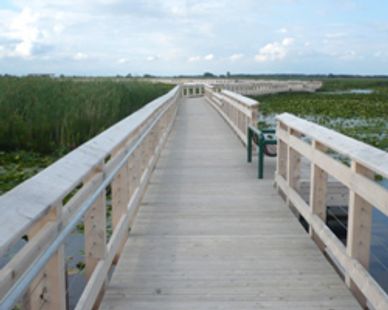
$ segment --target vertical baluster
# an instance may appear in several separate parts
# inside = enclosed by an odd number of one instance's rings
[[[128,164],[128,181],[129,179],[128,186],[128,192],[129,200],[131,200],[132,196],[134,193],[137,186],[136,183],[136,157],[134,153],[129,157]],[[134,210],[129,210],[130,214],[130,218],[128,222],[129,227],[129,231],[131,229],[133,222],[135,214]]]
[[[46,266],[31,284],[29,289],[23,299],[24,308],[30,310],[39,309],[48,309],[57,310],[66,309],[66,283],[64,251],[64,246],[62,245],[49,261]],[[60,225],[62,218],[62,203],[59,203],[52,208],[47,216],[45,217],[30,230],[28,234],[28,238],[33,238],[44,225],[51,221],[56,222]]]
[[[114,231],[119,223],[121,218],[127,211],[128,204],[129,200],[129,179],[128,164],[125,164],[118,174],[116,176],[111,184],[112,198],[112,231]],[[113,264],[117,264],[118,260],[127,238],[124,238],[122,241],[118,251],[115,256]]]
[[[87,279],[89,279],[93,272],[96,266],[99,261],[105,258],[106,252],[106,244],[107,240],[106,235],[106,193],[104,190],[99,196],[97,200],[93,205],[88,211],[85,216],[84,222],[85,242],[85,274]]]
[[[106,247],[107,240],[106,217],[106,191],[104,190],[99,196],[97,200],[86,214],[84,220],[85,254],[85,275],[87,279],[89,279],[99,261],[105,259],[107,252],[107,245]],[[97,305],[101,302],[108,280],[106,279],[96,299],[95,304]]]
[[[326,215],[327,207],[326,202],[327,184],[328,176],[326,172],[312,162],[311,164],[310,185],[310,204],[311,212],[321,218],[324,223],[326,222]],[[310,225],[309,232],[311,237],[316,243],[321,250],[324,251],[325,245],[315,233],[312,227]],[[314,150],[324,151],[326,148],[314,140],[312,143]]]
[[[248,122],[247,126],[251,125],[252,127],[257,128],[258,109],[258,108],[259,107],[254,106],[250,108],[251,112],[251,117]],[[255,143],[253,143],[252,146],[252,152],[255,153],[256,153],[257,149],[256,149],[257,147]]]
[[[241,111],[237,109],[238,113],[238,124],[237,128],[241,131],[243,125],[242,124],[242,115]]]
[[[111,185],[112,202],[111,200],[112,208],[112,230],[116,226],[119,221],[120,218],[124,207],[124,201],[122,200],[123,196],[122,191],[125,191],[125,188],[123,188],[124,178],[124,174],[122,169],[115,177],[112,182]]]
[[[285,180],[287,176],[287,156],[288,158],[287,151],[287,147],[286,143],[278,138],[277,145],[277,155],[278,153],[277,160],[277,169],[276,174],[282,176]],[[281,132],[279,131],[281,130],[285,131],[288,135],[288,133],[285,126],[281,122],[277,122],[277,132]]]
[[[349,198],[348,225],[347,238],[347,254],[353,258],[357,259],[366,270],[368,270],[370,253],[371,229],[372,223],[372,206],[355,192],[350,189]],[[360,164],[352,160],[351,167],[353,172],[364,176],[369,179],[373,179],[374,173]],[[346,275],[346,282],[353,293],[362,305],[366,307],[366,299],[354,282]]]
[[[297,191],[298,191],[299,186],[300,172],[300,167],[301,157],[299,153],[295,151],[289,143],[288,143],[286,147],[287,147],[287,170],[286,172],[288,185],[293,189]],[[299,136],[299,133],[296,132],[290,128],[288,128],[287,132],[289,137],[293,135],[294,136]],[[287,199],[287,204],[290,205],[288,198]]]

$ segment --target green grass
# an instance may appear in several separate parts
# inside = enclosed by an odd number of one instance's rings
[[[324,126],[329,127],[354,138],[360,140],[384,150],[388,150],[388,79],[358,79],[330,79],[324,80],[324,84],[322,89],[316,93],[284,93],[271,95],[257,96],[254,98],[260,101],[260,111],[263,116],[262,121],[267,122],[275,114],[286,112],[292,113],[303,118],[307,118]],[[371,94],[342,94],[324,93],[350,89],[373,89],[375,92]]]
[[[377,90],[383,92],[388,92],[388,78],[327,78],[323,80],[323,86],[319,91],[334,91],[339,90],[360,89],[372,89]]]
[[[136,81],[121,82],[106,80],[100,80],[80,81],[68,79],[34,78],[13,78],[0,78],[0,150],[5,151],[26,150],[43,154],[64,153],[76,147],[131,113],[142,107],[143,105],[167,92],[172,87],[168,85]]]
[[[10,77],[0,77],[0,194],[4,193],[49,165],[57,159],[135,111],[154,99],[166,93],[173,86],[164,84],[132,80],[88,79],[88,80],[27,77],[22,78]]]
[[[287,112],[302,116],[324,116],[334,118],[365,118],[388,117],[388,93],[360,94],[340,94],[332,95],[319,93],[285,93],[256,97],[254,98],[261,102],[260,109],[264,114],[278,113]]]

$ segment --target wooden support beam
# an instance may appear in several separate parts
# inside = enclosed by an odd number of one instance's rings
[[[351,257],[357,259],[367,271],[369,267],[370,249],[371,236],[372,216],[372,210],[373,206],[366,201],[355,192],[350,189],[349,202],[348,224],[347,239],[347,254]],[[367,305],[367,300],[353,280],[347,275],[346,278],[346,282],[355,296],[365,308]],[[352,171],[368,178],[374,178],[374,173],[356,162],[352,160],[351,167]]]
[[[37,309],[50,310],[64,310],[67,308],[66,293],[66,283],[65,276],[66,272],[64,254],[64,246],[62,245],[49,261],[46,266],[35,279],[31,284],[30,288],[25,295],[23,299],[23,305],[25,309],[33,310]],[[35,236],[49,223],[55,223],[59,227],[62,220],[62,203],[58,202],[43,219],[34,225],[28,234],[28,238],[31,239]]]
[[[325,224],[326,222],[327,205],[326,202],[327,186],[328,174],[322,169],[311,161],[310,184],[310,196],[309,201],[312,214],[317,215]],[[313,227],[310,224],[309,231],[311,237],[316,243],[321,250],[324,251],[326,247],[325,245],[314,231]],[[313,140],[312,145],[313,149],[318,149],[323,150],[323,147]]]
[[[301,155],[294,149],[293,149],[291,145],[287,145],[287,168],[286,173],[289,186],[297,191],[298,191],[300,175],[300,171],[301,167],[300,165],[301,161]],[[293,134],[291,129],[290,131],[289,129],[289,135]]]
[[[127,209],[128,203],[130,199],[130,191],[129,187],[130,185],[129,164],[125,164],[114,180],[111,185],[112,191],[112,231],[114,231],[124,215],[127,213]],[[127,237],[122,240],[122,241],[118,251],[114,257],[113,264],[117,264],[122,249],[127,239]]]
[[[288,156],[287,153],[288,151],[286,143],[278,137],[277,150],[277,171],[276,173],[280,174],[283,178],[287,179],[287,160]],[[281,129],[285,129],[280,122],[278,122],[277,127],[277,131],[278,133]]]
[[[85,216],[84,222],[85,240],[85,274],[87,279],[89,279],[99,261],[104,259],[106,255],[106,244],[107,240],[106,233],[106,195],[105,190],[99,197],[93,206],[89,210]]]

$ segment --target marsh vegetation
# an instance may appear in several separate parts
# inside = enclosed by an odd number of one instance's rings
[[[140,81],[133,79],[124,80],[102,79],[72,79],[68,78],[60,79],[33,77],[0,77],[0,194],[10,189],[19,183],[32,176],[55,160],[143,106],[147,103],[167,92],[173,86],[164,84]]]
[[[384,150],[388,150],[388,79],[374,79],[348,78],[346,79],[326,79],[322,88],[317,93],[284,93],[271,95],[259,96],[253,97],[261,102],[260,109],[261,115],[260,126],[266,127],[274,125],[274,116],[279,113],[286,112],[292,113],[330,128]]]

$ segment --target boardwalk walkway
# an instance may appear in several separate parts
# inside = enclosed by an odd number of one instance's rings
[[[255,167],[245,163],[245,151],[237,137],[212,107],[202,99],[185,99],[181,104],[175,124],[152,177],[134,226],[105,295],[101,309],[165,310],[228,309],[359,309],[358,304],[344,284],[272,187],[273,179],[257,180]]]

